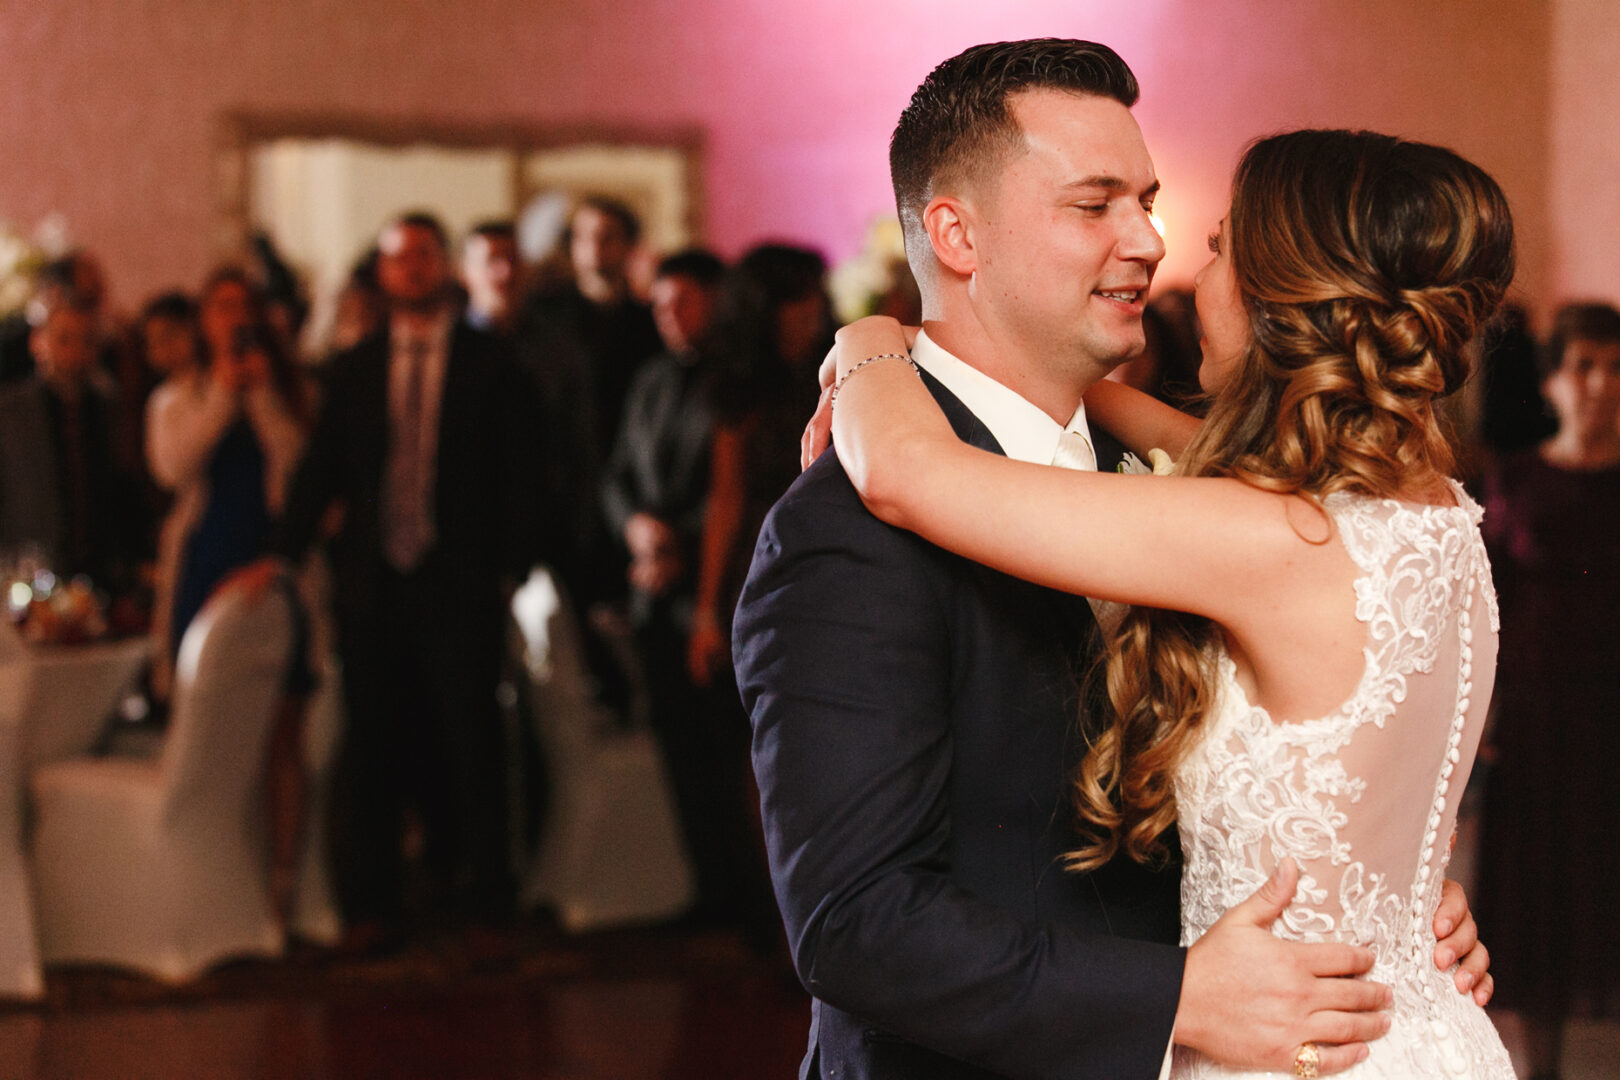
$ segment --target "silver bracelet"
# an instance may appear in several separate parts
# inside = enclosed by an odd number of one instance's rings
[[[885,353],[867,357],[850,368],[834,385],[829,396],[829,407],[835,407],[837,397],[844,384],[859,371],[868,365],[884,359],[905,359],[920,376],[920,370],[910,356],[904,353]]]

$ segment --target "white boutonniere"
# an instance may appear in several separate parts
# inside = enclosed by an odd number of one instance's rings
[[[1117,467],[1117,473],[1128,475],[1171,475],[1174,470],[1174,462],[1165,450],[1154,448],[1148,451],[1149,464],[1145,464],[1134,454],[1126,452]]]

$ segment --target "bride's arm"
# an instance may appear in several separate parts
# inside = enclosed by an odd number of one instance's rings
[[[1291,588],[1318,553],[1289,526],[1287,500],[1231,480],[1139,477],[1066,470],[1015,462],[961,443],[909,364],[900,359],[876,360],[849,374],[868,357],[906,351],[900,329],[892,320],[863,320],[839,331],[840,386],[832,424],[841,462],[869,509],[883,521],[908,529],[949,550],[1018,577],[1072,593],[1207,614],[1232,628],[1267,598]]]
[[[1199,427],[1199,420],[1129,386],[1105,379],[1095,385],[1084,394],[1088,422],[1093,422],[1120,440],[1129,450],[1145,459],[1150,449],[1162,449],[1173,458],[1179,458]]]

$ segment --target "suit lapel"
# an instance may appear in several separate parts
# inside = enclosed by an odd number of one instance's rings
[[[924,383],[950,422],[958,437],[970,445],[1005,457],[1005,451],[988,428],[967,406],[932,375],[919,367],[918,371]]]

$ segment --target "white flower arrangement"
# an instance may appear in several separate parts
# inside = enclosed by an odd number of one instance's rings
[[[1153,448],[1148,451],[1149,463],[1143,463],[1134,453],[1126,452],[1117,467],[1116,472],[1128,475],[1150,475],[1165,476],[1173,474],[1175,464],[1166,451],[1158,448]]]
[[[876,217],[869,227],[860,253],[834,267],[828,275],[828,287],[838,319],[847,323],[873,313],[878,299],[893,286],[897,273],[910,273],[906,261],[902,229],[897,215],[889,214]]]
[[[0,318],[7,318],[23,310],[33,292],[35,276],[49,256],[42,246],[26,238],[7,223],[0,221]]]

